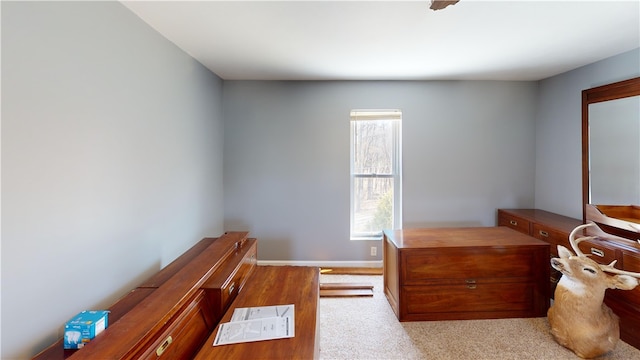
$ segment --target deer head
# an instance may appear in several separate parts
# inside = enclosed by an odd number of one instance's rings
[[[603,354],[613,349],[619,338],[619,328],[618,317],[603,302],[606,289],[614,289],[631,290],[637,286],[640,274],[616,269],[614,261],[608,265],[599,264],[583,253],[578,246],[581,242],[595,237],[581,237],[576,239],[577,234],[584,229],[595,224],[591,223],[577,226],[569,236],[569,242],[576,255],[563,246],[558,245],[559,258],[551,258],[551,266],[563,274],[556,288],[553,306],[549,309],[548,314],[552,334],[558,343],[572,350],[579,356],[585,358],[592,358]]]

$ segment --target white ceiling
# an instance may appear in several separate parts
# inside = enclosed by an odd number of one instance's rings
[[[439,79],[540,80],[624,52],[640,47],[640,1],[499,1],[463,0],[442,10],[429,10],[430,0],[396,1],[210,1],[122,1],[122,3],[152,27],[223,79],[232,80],[432,80]]]

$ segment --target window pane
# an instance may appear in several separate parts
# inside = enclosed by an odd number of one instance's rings
[[[393,178],[354,178],[353,190],[354,194],[353,205],[354,216],[352,233],[359,235],[365,235],[380,234],[383,229],[389,229],[393,227]]]
[[[390,174],[392,170],[393,140],[392,121],[354,121],[354,164],[353,171],[357,174]]]

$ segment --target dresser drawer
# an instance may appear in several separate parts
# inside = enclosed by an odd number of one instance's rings
[[[616,298],[617,301],[625,303],[630,306],[634,307],[640,311],[640,284],[632,290],[623,290],[611,289],[607,290],[607,298]],[[636,272],[640,273],[640,254],[624,251],[622,254],[622,267],[619,263],[614,267],[632,272]],[[636,315],[640,318],[640,313]]]
[[[605,242],[593,239],[595,240],[587,240],[579,243],[579,247],[582,252],[586,255],[590,255],[589,258],[601,264],[608,264],[617,259],[617,255],[616,248],[610,245]],[[570,248],[569,248],[572,252],[574,251]]]
[[[403,255],[403,285],[439,284],[450,283],[461,283],[461,280],[487,278],[534,278],[536,256],[546,258],[547,251],[546,247],[532,248],[521,247],[517,248],[471,248],[433,251],[429,250],[414,250]]]
[[[550,251],[553,256],[556,257],[558,256],[557,250],[557,246],[561,245],[571,249],[568,238],[568,233],[554,229],[544,225],[534,223],[532,226],[532,236],[540,240],[547,241],[550,245]]]
[[[513,283],[483,283],[459,285],[431,286],[408,286],[403,289],[405,300],[404,309],[407,320],[469,319],[478,316],[486,317],[486,313],[494,313],[496,317],[522,316],[526,313],[532,316],[531,312],[534,307],[534,287],[532,283],[517,282]],[[542,309],[542,313],[535,316],[543,316],[546,309]]]
[[[626,251],[622,251],[622,259],[623,269],[627,271],[640,273],[640,253],[634,253]],[[615,267],[620,268],[620,265]]]
[[[144,353],[135,357],[141,359],[182,359],[191,358],[198,350],[214,328],[215,324],[212,319],[211,314],[211,310],[203,291],[196,293],[195,299],[191,302],[178,314],[176,318],[168,327],[150,346],[146,348]]]
[[[607,290],[606,299],[609,300],[613,299],[618,302],[626,305],[626,306],[634,308],[637,312],[635,316],[640,317],[640,285],[632,290],[628,290],[610,289]]]
[[[241,249],[235,252],[232,256],[240,259],[228,262],[228,266],[220,270],[205,283],[202,287],[206,292],[211,303],[213,316],[216,323],[220,319],[230,304],[241,290],[249,276],[254,269],[257,263],[257,249],[255,239],[248,239]]]
[[[611,298],[607,295],[604,302],[619,316],[620,326],[620,339],[637,348],[640,348],[640,308],[629,303],[625,303],[623,299],[617,298]],[[615,292],[625,292],[622,290],[613,290]],[[607,290],[608,292],[612,290]]]
[[[530,230],[531,222],[525,219],[505,212],[501,210],[498,210],[498,226],[505,226],[526,234],[530,234]]]

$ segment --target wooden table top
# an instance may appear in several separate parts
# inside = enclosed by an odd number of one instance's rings
[[[498,227],[479,227],[457,228],[423,228],[392,230],[384,230],[385,237],[392,241],[398,249],[407,248],[436,248],[459,247],[470,247],[523,246],[543,246],[549,244],[530,236],[504,226]]]
[[[219,329],[219,324],[213,331],[200,350],[195,359],[291,359],[318,359],[319,345],[319,268],[315,267],[283,266],[257,266],[254,272],[219,323],[229,322],[235,308],[278,305],[294,304],[295,312],[295,337],[289,338],[216,346],[212,346]]]

